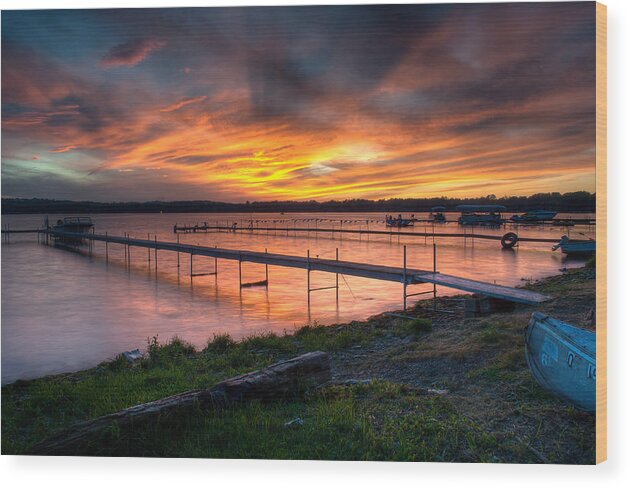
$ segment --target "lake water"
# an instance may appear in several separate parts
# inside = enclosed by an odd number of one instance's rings
[[[402,284],[340,276],[339,303],[335,299],[335,289],[312,292],[310,310],[307,301],[307,278],[305,270],[269,267],[269,289],[260,287],[238,289],[238,262],[219,260],[218,276],[189,277],[189,256],[180,254],[180,268],[175,253],[160,251],[156,276],[153,253],[149,264],[146,249],[131,248],[131,268],[125,267],[124,246],[109,244],[109,262],[105,261],[105,243],[95,243],[92,256],[40,244],[34,234],[12,235],[9,244],[2,243],[2,383],[91,367],[126,350],[146,348],[147,338],[157,335],[162,343],[176,335],[202,348],[214,334],[227,333],[237,338],[266,331],[290,331],[308,323],[332,324],[364,319],[374,314],[402,308]],[[300,255],[334,259],[336,247],[342,260],[402,266],[403,245],[407,245],[408,267],[432,269],[433,251],[432,238],[354,235],[272,232],[214,232],[205,234],[180,234],[180,242],[225,248]],[[535,279],[558,273],[559,268],[583,265],[583,260],[568,260],[546,243],[524,243],[512,251],[501,250],[500,242],[457,238],[436,238],[438,272],[507,285],[520,285],[524,279]],[[384,230],[383,214],[214,214],[92,214],[96,232],[152,239],[174,241],[173,224],[236,223],[241,227],[251,218],[265,220],[259,226],[278,227],[293,225],[314,227],[316,218],[336,221],[320,221],[317,226]],[[11,229],[40,227],[44,217],[40,215],[3,215],[2,226],[9,224]],[[563,227],[519,227],[518,235],[558,238],[567,231]],[[243,282],[264,280],[264,265],[243,263]],[[311,272],[311,288],[334,285],[335,275]],[[194,257],[194,273],[213,272],[214,258]],[[572,227],[571,237],[594,236],[595,228]],[[463,232],[457,224],[436,225],[436,232]],[[512,229],[475,229],[475,233],[504,233]],[[429,284],[410,287],[409,293],[429,289]],[[440,295],[461,293],[437,287]],[[424,224],[418,223],[414,230],[424,232]],[[50,215],[51,223],[61,216]],[[594,216],[572,214],[574,218]]]

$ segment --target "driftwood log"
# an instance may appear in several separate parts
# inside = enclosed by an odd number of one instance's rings
[[[330,356],[323,352],[310,352],[289,360],[276,363],[266,368],[222,381],[210,389],[189,391],[155,401],[135,406],[91,420],[78,423],[57,433],[32,447],[28,453],[34,455],[71,455],[80,453],[80,446],[92,436],[114,426],[122,429],[133,425],[155,420],[175,413],[179,415],[192,413],[198,409],[205,410],[221,408],[227,404],[255,400],[270,401],[295,397],[309,388],[320,385],[331,380]]]

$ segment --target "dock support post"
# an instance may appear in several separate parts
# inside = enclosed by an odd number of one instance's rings
[[[339,299],[339,275],[340,274],[336,273],[336,287],[335,285],[336,291],[336,301],[338,305]],[[336,260],[338,263],[339,259],[339,250],[340,249],[336,248]]]
[[[190,278],[192,282],[193,276],[193,254],[191,250],[190,255]]]
[[[406,245],[403,245],[403,314],[406,314],[407,306],[407,258]]]
[[[435,275],[436,271],[436,244],[434,241],[433,246],[433,272]],[[435,312],[436,308],[436,302],[437,290],[436,285],[437,284],[433,283],[433,309]]]
[[[265,278],[267,289],[269,286],[268,264],[266,263],[265,263]],[[265,254],[269,253],[268,252],[267,248],[265,248]],[[216,269],[216,263],[215,265],[215,271]]]
[[[147,247],[148,261],[150,267],[151,256],[150,249],[150,248],[151,247]],[[147,233],[147,241],[150,241],[150,233]]]
[[[158,267],[158,258],[157,239],[157,235],[154,236],[155,254],[155,270],[157,273]]]
[[[180,255],[179,248],[178,246],[177,257],[177,265],[178,271],[179,273],[180,263]],[[179,247],[180,240],[179,237],[179,234],[177,234],[177,237],[176,240]]]
[[[242,288],[242,267],[241,254],[239,250],[238,268],[239,280],[239,290],[243,289]]]
[[[308,289],[307,297],[308,305],[310,311],[310,291],[311,293],[310,284],[310,250],[311,249],[307,250],[307,291]]]

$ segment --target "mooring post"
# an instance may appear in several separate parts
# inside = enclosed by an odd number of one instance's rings
[[[106,254],[106,262],[108,262],[108,232],[106,232],[105,235],[105,244],[106,250],[105,248]]]
[[[151,260],[150,253],[150,247],[147,247],[148,261],[149,265]],[[147,241],[150,241],[150,233],[147,233]]]
[[[190,278],[192,282],[193,276],[193,253],[191,250],[190,255]]]
[[[436,244],[434,241],[433,246],[433,270],[434,276],[436,273]],[[436,283],[433,283],[433,309],[435,312],[436,308],[436,292],[437,288],[436,287]]]
[[[336,291],[336,301],[338,304],[339,298],[339,273],[336,273],[336,287],[335,285]],[[335,258],[338,263],[339,260],[339,248],[336,248],[336,258]]]
[[[269,285],[268,270],[268,263],[265,263],[265,278],[267,289]],[[268,254],[268,251],[266,247],[265,250],[265,254]]]
[[[128,253],[128,247],[125,241],[124,246],[124,255],[125,263],[126,267],[128,263],[127,251]],[[125,239],[126,239],[127,234],[126,232],[123,234]]]
[[[155,257],[155,269],[157,273],[158,265],[158,256],[157,239],[157,235],[154,235]]]
[[[217,256],[214,257],[215,263],[215,281],[217,281],[218,277],[218,260]],[[217,247],[219,246],[215,245],[215,249],[217,249]]]
[[[310,310],[310,291],[311,293],[310,284],[310,250],[311,249],[307,250],[307,290],[308,290],[307,294],[308,306]]]
[[[406,289],[407,291],[407,259],[406,244],[403,247],[403,313],[406,314],[407,306],[407,294]]]
[[[177,256],[177,268],[180,268],[180,256],[179,247],[178,247]],[[178,245],[179,246],[180,243],[179,234],[177,234],[176,239]]]
[[[239,250],[238,263],[239,281],[239,290],[243,289],[242,288],[242,268],[241,253]]]

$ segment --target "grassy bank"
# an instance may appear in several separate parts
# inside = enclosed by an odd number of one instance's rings
[[[465,318],[457,301],[441,300],[440,307],[459,311],[454,314],[432,314],[427,302],[419,302],[413,310],[414,322],[382,314],[363,322],[327,327],[307,326],[290,335],[265,334],[235,342],[227,336],[214,337],[200,352],[178,338],[161,345],[157,337],[149,341],[147,356],[134,366],[121,357],[86,371],[19,382],[2,388],[2,454],[21,454],[34,444],[69,424],[191,389],[208,387],[221,380],[308,351],[320,350],[331,353],[335,383],[289,402],[235,406],[219,412],[203,412],[179,418],[163,418],[156,424],[106,432],[81,450],[85,455],[311,459],[396,460],[420,461],[593,463],[594,459],[594,417],[576,410],[543,391],[533,379],[525,363],[522,332],[533,310],[540,310],[579,326],[588,326],[585,317],[594,304],[595,284],[593,269],[583,268],[525,286],[555,297],[541,307],[518,306],[515,310],[478,318]]]

